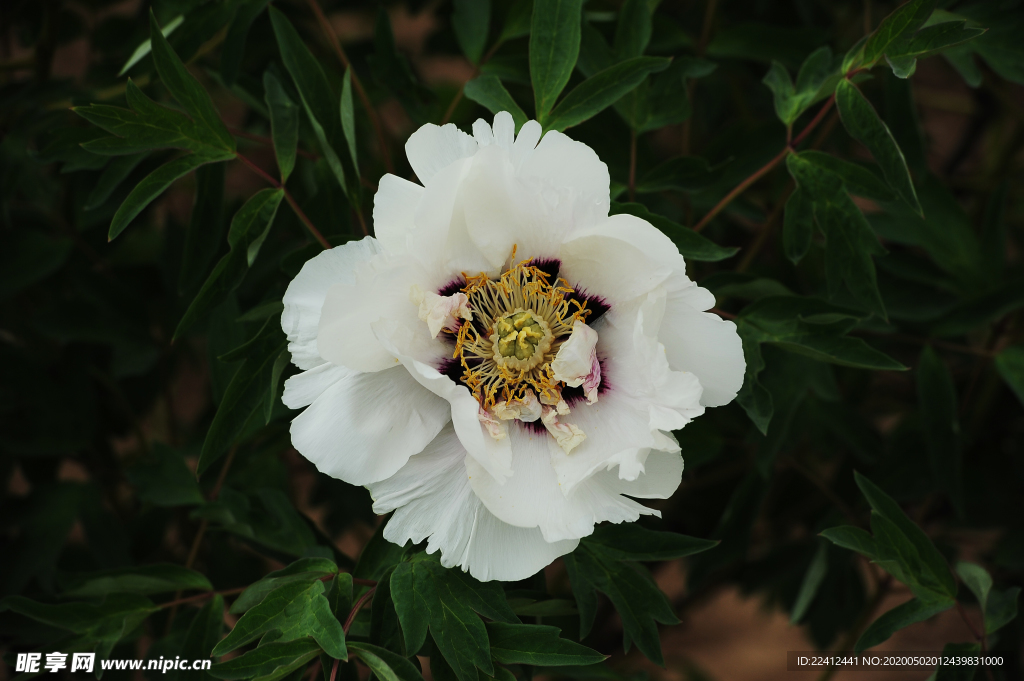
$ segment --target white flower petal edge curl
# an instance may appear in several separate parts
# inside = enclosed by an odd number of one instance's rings
[[[670,239],[645,221],[629,215],[609,216],[609,171],[589,147],[530,121],[516,135],[511,115],[502,112],[490,124],[477,120],[471,136],[452,126],[425,125],[410,137],[405,150],[421,185],[388,174],[381,179],[373,210],[375,236],[326,251],[307,262],[286,290],[282,319],[294,365],[303,371],[285,382],[284,403],[302,411],[291,426],[293,445],[324,473],[370,488],[376,513],[393,513],[384,536],[395,543],[427,541],[427,550],[480,579],[523,580],[573,548],[601,522],[629,522],[656,512],[635,500],[669,498],[680,482],[684,461],[672,433],[710,407],[729,403],[743,384],[744,360],[735,325],[707,312],[715,298],[686,277],[684,260]]]

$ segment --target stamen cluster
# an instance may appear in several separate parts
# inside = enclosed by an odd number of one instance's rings
[[[463,380],[480,401],[482,408],[490,411],[496,403],[525,399],[527,390],[532,390],[543,404],[556,404],[561,398],[562,382],[555,379],[551,364],[561,345],[571,334],[574,321],[585,319],[590,313],[585,302],[565,298],[575,291],[562,279],[552,277],[526,260],[517,264],[513,264],[495,280],[483,273],[465,277],[467,283],[463,289],[473,313],[473,321],[460,324],[453,358],[458,360],[463,368]]]

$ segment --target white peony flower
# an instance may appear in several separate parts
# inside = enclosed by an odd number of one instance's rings
[[[293,361],[303,372],[287,380],[283,400],[291,408],[306,407],[290,427],[294,446],[324,473],[370,489],[377,514],[393,512],[384,536],[397,544],[427,542],[428,552],[440,551],[444,566],[459,566],[481,580],[526,578],[569,551],[600,522],[629,522],[655,512],[634,499],[668,498],[679,485],[684,461],[672,433],[710,407],[731,402],[743,381],[744,361],[735,325],[707,312],[715,298],[686,277],[684,260],[673,243],[651,224],[628,214],[609,216],[609,171],[588,146],[529,122],[515,136],[512,116],[499,112],[492,127],[478,119],[470,136],[452,126],[423,125],[407,142],[406,152],[421,185],[388,174],[381,179],[373,214],[376,235],[326,251],[307,262],[286,291],[282,319]]]

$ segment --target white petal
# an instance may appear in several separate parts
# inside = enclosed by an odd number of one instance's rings
[[[510,430],[508,439],[512,444],[512,468],[516,472],[501,486],[479,464],[474,457],[467,457],[466,464],[471,486],[484,504],[499,520],[520,527],[539,527],[546,541],[552,542],[583,537],[593,532],[594,524],[603,521],[620,522],[637,520],[641,514],[651,514],[656,512],[589,480],[583,481],[568,495],[562,494],[552,466],[552,455],[558,447],[553,438],[545,432],[537,433],[515,424]]]
[[[478,119],[472,124],[473,135],[480,148],[494,144],[494,137],[490,125],[482,119]]]
[[[292,376],[285,381],[282,402],[291,409],[299,409],[310,404],[335,383],[348,377],[353,371],[347,368],[329,363],[325,363],[314,368]]]
[[[355,277],[354,271],[357,264],[369,260],[381,250],[375,238],[367,237],[359,241],[351,242],[324,251],[305,263],[299,273],[290,283],[283,297],[284,308],[281,319],[282,327],[287,336],[293,363],[301,369],[307,370],[325,363],[318,351],[317,334],[324,300],[331,286],[338,283],[352,283]]]
[[[626,302],[650,291],[664,282],[684,262],[677,248],[668,237],[647,222],[628,214],[618,214],[610,217],[600,224],[577,231],[561,247],[562,275],[570,284],[582,287],[590,294],[600,296],[613,303]]]
[[[670,369],[664,345],[657,341],[665,306],[665,292],[661,288],[630,303],[613,307],[601,320],[599,349],[605,359],[605,368],[610,386],[647,406],[650,430],[676,431],[705,410],[700,401],[702,388],[695,374]]]
[[[325,298],[317,336],[317,346],[323,358],[335,364],[366,372],[378,371],[396,366],[399,362],[377,340],[371,328],[372,323],[380,319],[390,319],[402,322],[417,320],[418,308],[408,299],[411,288],[431,278],[412,256],[393,256],[382,254],[356,268],[355,282],[336,284],[329,289]],[[441,341],[435,341],[435,357],[441,357],[450,352]],[[423,333],[430,339],[426,328],[423,324]]]
[[[593,369],[598,333],[580,320],[574,322],[570,336],[560,347],[551,365],[556,380],[562,381],[571,387],[579,387],[590,374]]]
[[[612,390],[605,393],[599,401],[591,406],[578,401],[567,418],[586,434],[587,438],[578,448],[567,454],[559,450],[553,452],[552,463],[563,494],[571,494],[577,485],[598,471],[616,466],[625,467],[620,473],[635,478],[642,469],[643,459],[651,447],[666,447],[666,439],[652,433],[648,411],[645,403],[631,398],[619,391]],[[670,441],[667,446],[673,447]]]
[[[433,124],[426,124],[413,133],[406,143],[406,154],[413,169],[422,184],[426,186],[438,172],[460,159],[471,156],[476,153],[479,147],[473,138],[460,130],[452,123],[440,127]]]
[[[667,499],[679,488],[683,467],[683,459],[679,451],[662,451],[652,450],[644,463],[644,471],[634,480],[623,479],[612,471],[601,471],[595,474],[591,480],[592,484],[597,485],[609,493],[616,493],[636,498],[657,499]]]
[[[466,386],[457,384],[447,376],[439,372],[431,362],[430,352],[424,348],[426,334],[420,334],[391,320],[383,320],[374,324],[374,333],[383,346],[399,360],[418,383],[436,395],[448,401],[451,407],[451,420],[462,444],[469,453],[500,486],[511,473],[511,446],[508,438],[493,439],[479,419],[480,404]]]
[[[510,113],[506,111],[496,113],[492,127],[495,144],[504,148],[507,152],[512,150],[515,136],[515,126],[514,121]]]
[[[402,366],[375,373],[352,372],[326,390],[292,422],[291,431],[293,445],[322,472],[355,485],[362,485],[385,479],[400,469],[412,455],[421,451],[451,419],[448,404],[416,383]]]
[[[743,383],[745,366],[742,344],[733,322],[722,319],[718,315],[699,311],[714,306],[714,298],[706,290],[692,284],[687,288],[669,293],[665,313],[659,338],[664,345],[670,365],[676,370],[690,372],[698,378],[703,388],[701,404],[711,407],[721,406],[733,400]]]
[[[499,520],[485,508],[470,486],[465,465],[466,454],[452,428],[448,425],[421,454],[414,455],[401,470],[389,479],[369,486],[377,514],[395,511],[384,531],[385,538],[400,545],[428,540],[427,553],[441,550],[441,562],[446,567],[457,566],[482,581],[493,580],[516,581],[533,575],[557,558],[575,549],[579,541],[571,540],[547,543],[538,529],[514,527]]]
[[[511,160],[516,173],[519,174],[523,165],[533,154],[537,145],[541,138],[542,130],[541,125],[536,121],[532,120],[526,122],[520,130],[513,145],[511,155]]]
[[[581,226],[586,227],[608,216],[610,202],[610,179],[607,166],[589,146],[571,139],[563,133],[552,131],[545,134],[534,151],[522,160],[521,167],[516,157],[519,177],[539,179],[555,187],[570,189],[576,198],[576,214]],[[523,139],[529,143],[539,131],[539,125],[535,127],[528,123],[520,130],[520,137],[527,136]]]
[[[424,191],[422,186],[391,174],[386,174],[381,179],[377,191],[374,196],[373,215],[374,234],[385,250],[394,253],[401,253],[407,251],[407,239],[414,229],[414,218],[417,207]]]

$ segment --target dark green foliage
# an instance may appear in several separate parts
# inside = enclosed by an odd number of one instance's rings
[[[734,590],[786,615],[820,650],[902,644],[902,635],[933,636],[927,648],[955,655],[995,654],[1020,665],[1024,542],[1024,186],[1021,181],[1024,6],[1016,1],[657,2],[642,0],[455,0],[450,3],[232,0],[156,0],[126,12],[103,0],[72,2],[0,2],[0,465],[5,493],[0,518],[0,625],[7,653],[86,651],[105,659],[210,659],[212,669],[160,672],[167,680],[422,681],[428,673],[436,681],[528,681],[533,678],[638,679],[651,660],[682,679],[711,678],[662,643],[665,625],[697,629],[712,594]],[[402,148],[419,125],[453,123],[463,130],[508,110],[518,131],[530,119],[590,146],[609,170],[610,213],[646,221],[664,233],[686,259],[686,276],[712,292],[691,323],[736,324],[747,366],[734,404],[713,408],[674,434],[686,465],[681,487],[640,523],[602,524],[545,572],[513,584],[477,581],[457,567],[445,568],[434,544],[394,545],[375,521],[368,492],[322,474],[292,449],[282,390],[295,371],[280,320],[288,282],[323,248],[374,235],[374,196],[385,173],[416,180]],[[959,640],[939,639],[925,619],[966,617]],[[936,681],[981,678],[981,669],[943,666]],[[878,604],[904,586],[910,595],[884,613]],[[1007,665],[993,679],[1017,678],[1021,668]]]

